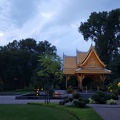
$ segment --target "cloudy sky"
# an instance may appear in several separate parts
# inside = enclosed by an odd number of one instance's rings
[[[48,40],[51,44],[56,46],[58,53],[61,57],[63,53],[67,55],[75,55],[76,51],[76,48],[81,51],[86,51],[90,48],[91,41],[87,42],[84,41],[82,35],[78,32],[78,28],[80,24],[80,22],[83,22],[87,20],[91,12],[107,11],[111,11],[113,9],[119,8],[120,6],[120,0],[0,0],[0,46],[1,46],[5,45],[14,40],[19,40],[28,38],[32,38],[38,41]]]

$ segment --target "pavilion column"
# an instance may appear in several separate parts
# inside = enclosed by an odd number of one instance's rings
[[[101,86],[100,87],[101,83],[100,85],[101,81],[100,75],[95,75],[94,78],[94,86],[97,91],[99,90]]]
[[[77,75],[78,83],[78,87],[82,92],[82,80],[84,79],[84,75],[83,74],[79,74]]]
[[[102,87],[104,90],[104,82],[106,78],[106,75],[102,74],[101,76],[100,74],[100,78],[102,81]]]
[[[67,81],[69,80],[70,76],[68,75],[66,75],[66,90],[67,88],[68,84],[67,86]]]

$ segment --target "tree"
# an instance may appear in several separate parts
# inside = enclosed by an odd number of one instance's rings
[[[92,40],[95,42],[95,48],[99,56],[104,63],[105,61],[105,64],[109,64],[113,59],[114,54],[118,54],[119,49],[120,45],[120,9],[116,9],[109,12],[101,12],[97,13],[95,12],[91,13],[87,22],[81,22],[79,29],[78,29],[82,34],[85,40],[87,41],[91,39]]]
[[[38,56],[48,51],[50,51],[50,53],[56,53],[56,47],[51,45],[52,44],[47,41],[40,41],[37,43],[34,39],[30,38],[26,38],[28,39],[23,39],[19,41],[15,40],[13,42],[9,43],[8,44],[4,46],[0,46],[0,81],[1,85],[4,85],[4,89],[6,90],[10,90],[19,89],[26,87],[29,87],[29,84],[32,82],[31,79],[33,75],[33,73],[37,66],[38,62]]]
[[[112,75],[110,76],[110,80],[114,79],[112,80],[120,78],[120,54],[116,54],[114,57],[114,58],[110,64],[109,67],[112,71]]]
[[[52,54],[47,52],[47,53],[42,54],[44,55],[39,56],[39,60],[38,60],[40,64],[39,64],[41,69],[40,70],[38,73],[38,76],[42,77],[43,79],[44,77],[44,86],[43,86],[46,91],[47,89],[47,93],[48,93],[50,94],[46,94],[49,96],[51,94],[52,96],[52,93],[50,93],[51,89],[52,87],[56,85],[56,83],[55,85],[56,81],[62,79],[61,63],[60,57],[54,53]],[[48,103],[48,98],[47,101]]]

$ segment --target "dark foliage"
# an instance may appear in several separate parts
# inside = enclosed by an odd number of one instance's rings
[[[80,93],[76,92],[75,91],[72,95],[73,99],[79,99],[81,97]]]
[[[90,16],[89,17],[86,22],[81,22],[79,29],[78,29],[80,33],[82,33],[83,36],[85,41],[91,40],[95,42],[95,48],[97,52],[97,53],[100,58],[107,66],[112,72],[111,76],[109,77],[106,83],[107,84],[117,78],[120,78],[120,59],[119,61],[120,55],[120,20],[120,8],[116,9],[115,9],[108,12],[106,11],[95,13],[97,12],[92,12]]]
[[[23,39],[19,41],[15,40],[14,41],[10,43],[5,46],[0,46],[0,80],[1,82],[0,86],[3,85],[1,88],[4,90],[11,90],[20,89],[25,87],[29,87],[29,86],[32,81],[32,84],[39,79],[36,75],[35,77],[35,72],[34,72],[37,66],[38,62],[38,56],[48,51],[52,54],[52,53],[56,53],[56,49],[54,45],[53,47],[48,41],[41,41],[37,43],[34,39],[30,38],[26,38],[28,39]]]

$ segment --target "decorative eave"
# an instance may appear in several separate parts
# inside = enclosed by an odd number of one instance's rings
[[[93,51],[95,55],[100,63],[103,67],[106,67],[106,65],[101,61],[96,52],[93,45],[91,43],[91,46],[84,60],[79,66],[82,67],[89,58],[89,57],[92,53]]]
[[[63,72],[65,75],[69,75],[84,74],[88,75],[89,74],[111,74],[111,71],[105,68],[106,66],[100,59],[95,50],[94,46],[92,44],[90,48],[88,51],[89,52],[84,52],[78,51],[76,48],[76,56],[71,56],[65,55],[63,52],[63,64],[64,64],[63,68]]]
[[[77,70],[76,68],[76,73],[87,74],[111,74],[111,71],[106,69],[86,69],[78,68]]]

